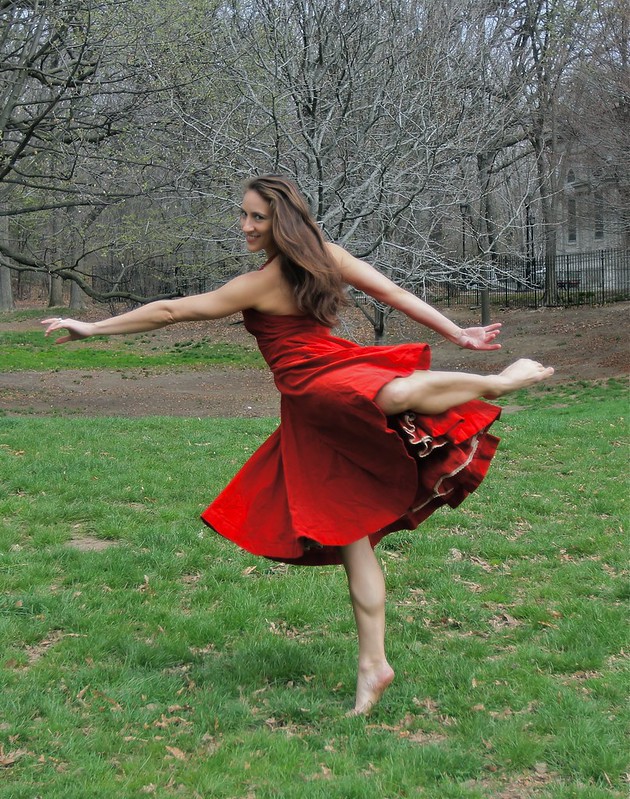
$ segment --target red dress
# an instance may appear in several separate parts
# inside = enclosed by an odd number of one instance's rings
[[[393,418],[386,417],[373,400],[380,389],[394,378],[429,368],[430,352],[426,343],[366,347],[332,336],[329,329],[306,316],[273,316],[250,310],[243,312],[246,329],[254,335],[281,394],[281,422],[279,428],[266,440],[201,516],[216,531],[252,553],[280,561],[309,565],[341,563],[339,547],[369,536],[373,546],[387,533],[402,529],[414,529],[437,508],[446,503],[455,507],[482,482],[500,439],[486,432],[501,411],[498,407],[476,399],[433,417],[410,413]]]

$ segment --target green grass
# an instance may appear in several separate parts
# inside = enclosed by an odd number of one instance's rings
[[[379,549],[388,585],[388,650],[398,678],[369,719],[347,719],[355,677],[355,633],[341,568],[288,568],[248,555],[205,528],[197,515],[274,426],[275,420],[0,418],[0,799],[123,799],[146,796],[278,799],[496,798],[595,799],[626,796],[628,601],[626,394],[618,382],[528,394],[527,410],[505,415],[499,431],[504,441],[486,482],[460,509],[438,512],[417,531],[391,535]],[[93,540],[111,544],[100,551],[82,551],[71,545]]]
[[[75,342],[62,347],[54,345],[52,338],[45,338],[40,331],[16,332],[0,332],[0,361],[3,371],[10,372],[25,370],[44,371],[70,369],[119,369],[138,368],[151,369],[184,366],[188,368],[223,365],[264,367],[264,362],[256,350],[234,344],[214,343],[206,339],[178,342],[167,348],[155,341],[156,334],[143,334],[121,338],[113,337],[107,338],[95,337],[88,348],[81,342]]]

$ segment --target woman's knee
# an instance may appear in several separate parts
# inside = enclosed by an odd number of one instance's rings
[[[415,374],[408,377],[395,378],[388,383],[380,390],[375,399],[376,402],[386,415],[393,415],[405,412],[412,407],[414,392],[417,393],[417,388]]]

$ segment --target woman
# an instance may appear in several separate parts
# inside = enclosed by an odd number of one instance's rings
[[[255,554],[297,564],[344,563],[360,642],[354,714],[367,714],[395,677],[385,655],[385,591],[382,571],[372,548],[385,534],[402,528],[413,529],[440,504],[458,505],[482,480],[499,441],[487,431],[500,409],[481,400],[533,385],[554,372],[531,360],[520,360],[498,374],[489,376],[429,371],[429,349],[424,343],[386,347],[362,347],[330,335],[348,284],[395,308],[463,348],[496,350],[500,324],[461,329],[446,317],[337,245],[326,243],[296,186],[283,177],[271,175],[252,179],[246,186],[241,209],[241,226],[250,253],[264,251],[268,259],[261,269],[235,278],[217,290],[202,295],[154,302],[119,316],[94,323],[65,319],[45,319],[46,335],[63,328],[69,332],[55,341],[59,344],[93,335],[135,333],[185,321],[220,319],[242,311],[247,329],[254,334],[281,393],[281,424],[202,515],[203,520],[215,530]]]

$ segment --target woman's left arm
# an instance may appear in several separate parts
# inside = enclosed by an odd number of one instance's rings
[[[464,348],[479,350],[496,350],[502,346],[495,340],[500,331],[501,323],[496,323],[483,327],[461,328],[437,310],[410,292],[400,287],[369,264],[356,258],[338,245],[328,243],[327,247],[338,266],[345,282],[362,291],[379,301],[399,310],[413,320],[438,333],[448,340]]]

